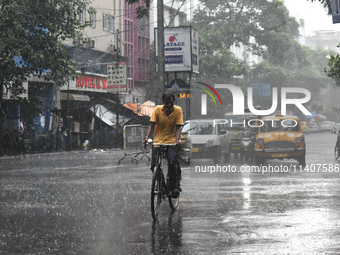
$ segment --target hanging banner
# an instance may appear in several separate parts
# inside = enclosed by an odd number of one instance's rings
[[[124,62],[122,61],[123,62],[108,64],[107,67],[107,84],[108,92],[114,93],[123,92],[127,93],[127,65],[125,61]]]

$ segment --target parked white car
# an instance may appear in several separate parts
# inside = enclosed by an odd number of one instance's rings
[[[310,132],[319,132],[320,131],[318,125],[315,123],[309,123],[308,125]]]
[[[220,161],[221,157],[223,155],[226,162],[230,161],[231,146],[231,142],[230,135],[226,128],[225,120],[211,119],[199,119],[195,120],[190,120],[185,122],[181,132],[190,134],[192,145],[192,153],[191,158],[212,158],[217,165]]]
[[[335,132],[335,127],[331,121],[324,121],[321,124],[321,128],[319,129],[323,132],[327,131],[334,132]]]
[[[338,133],[340,130],[340,123],[336,123],[335,126],[335,131]]]

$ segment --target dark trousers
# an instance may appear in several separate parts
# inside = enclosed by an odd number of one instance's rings
[[[168,183],[168,187],[169,191],[172,191],[179,188],[179,174],[180,168],[179,170],[178,154],[178,150],[177,146],[167,146],[166,151],[166,156],[168,163],[168,172],[169,176]],[[152,151],[151,170],[153,171],[157,161],[157,157],[158,151],[161,149],[158,147],[153,147]]]

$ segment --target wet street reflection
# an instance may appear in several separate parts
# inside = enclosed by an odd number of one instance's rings
[[[135,165],[129,162],[117,165],[120,153],[100,154],[93,155],[88,152],[74,152],[28,157],[19,159],[3,158],[0,167],[1,183],[0,253],[5,254],[229,254],[237,253],[246,254],[316,254],[321,253],[340,254],[339,224],[340,194],[340,173],[336,171],[304,171],[282,172],[239,172],[223,173],[219,175],[199,176],[192,175],[191,167],[184,167],[182,174],[182,191],[178,209],[172,212],[166,199],[162,204],[158,221],[153,222],[150,210],[150,196],[151,174],[146,161]],[[308,144],[307,165],[324,163],[333,166],[340,163],[333,158],[333,146],[336,135],[326,134],[310,135],[306,137]],[[293,160],[268,160],[266,166],[294,166],[298,163]],[[212,159],[196,159],[191,164],[204,165],[212,165]],[[238,168],[251,164],[232,158],[230,163]]]
[[[152,254],[180,254],[182,250],[182,218],[179,212],[174,212],[169,215],[167,220],[165,219],[161,221],[156,221],[152,223],[151,241],[152,249]]]

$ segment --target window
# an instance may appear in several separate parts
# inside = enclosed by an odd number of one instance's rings
[[[89,12],[90,26],[93,28],[97,27],[96,26],[96,14],[94,10],[91,10],[90,14]]]
[[[105,31],[114,32],[114,17],[112,15],[104,14],[103,15],[103,30]]]
[[[133,23],[131,21],[125,20],[126,36],[125,40],[127,41],[125,42],[131,42],[132,44],[133,40],[133,33],[132,29],[133,27]]]
[[[283,120],[274,120],[264,121],[264,125],[259,129],[261,129],[261,133],[267,132],[288,131],[299,132],[299,125],[297,125],[295,120],[287,119]]]
[[[108,29],[107,20],[107,15],[105,14],[103,14],[103,30],[107,30]]]
[[[79,16],[80,24],[84,25],[86,21],[86,13],[87,12],[83,11],[79,13]]]
[[[183,133],[187,132],[191,135],[209,135],[216,134],[216,131],[212,122],[211,123],[207,122],[197,122],[199,123],[193,122],[189,122],[191,123],[187,123],[183,126],[182,131]]]
[[[179,25],[181,26],[182,25],[186,25],[187,19],[186,14],[182,13],[180,13],[179,16]]]
[[[170,11],[169,9],[169,14],[170,22],[169,26],[172,27],[176,26],[175,25],[175,23],[176,11],[172,9]]]

